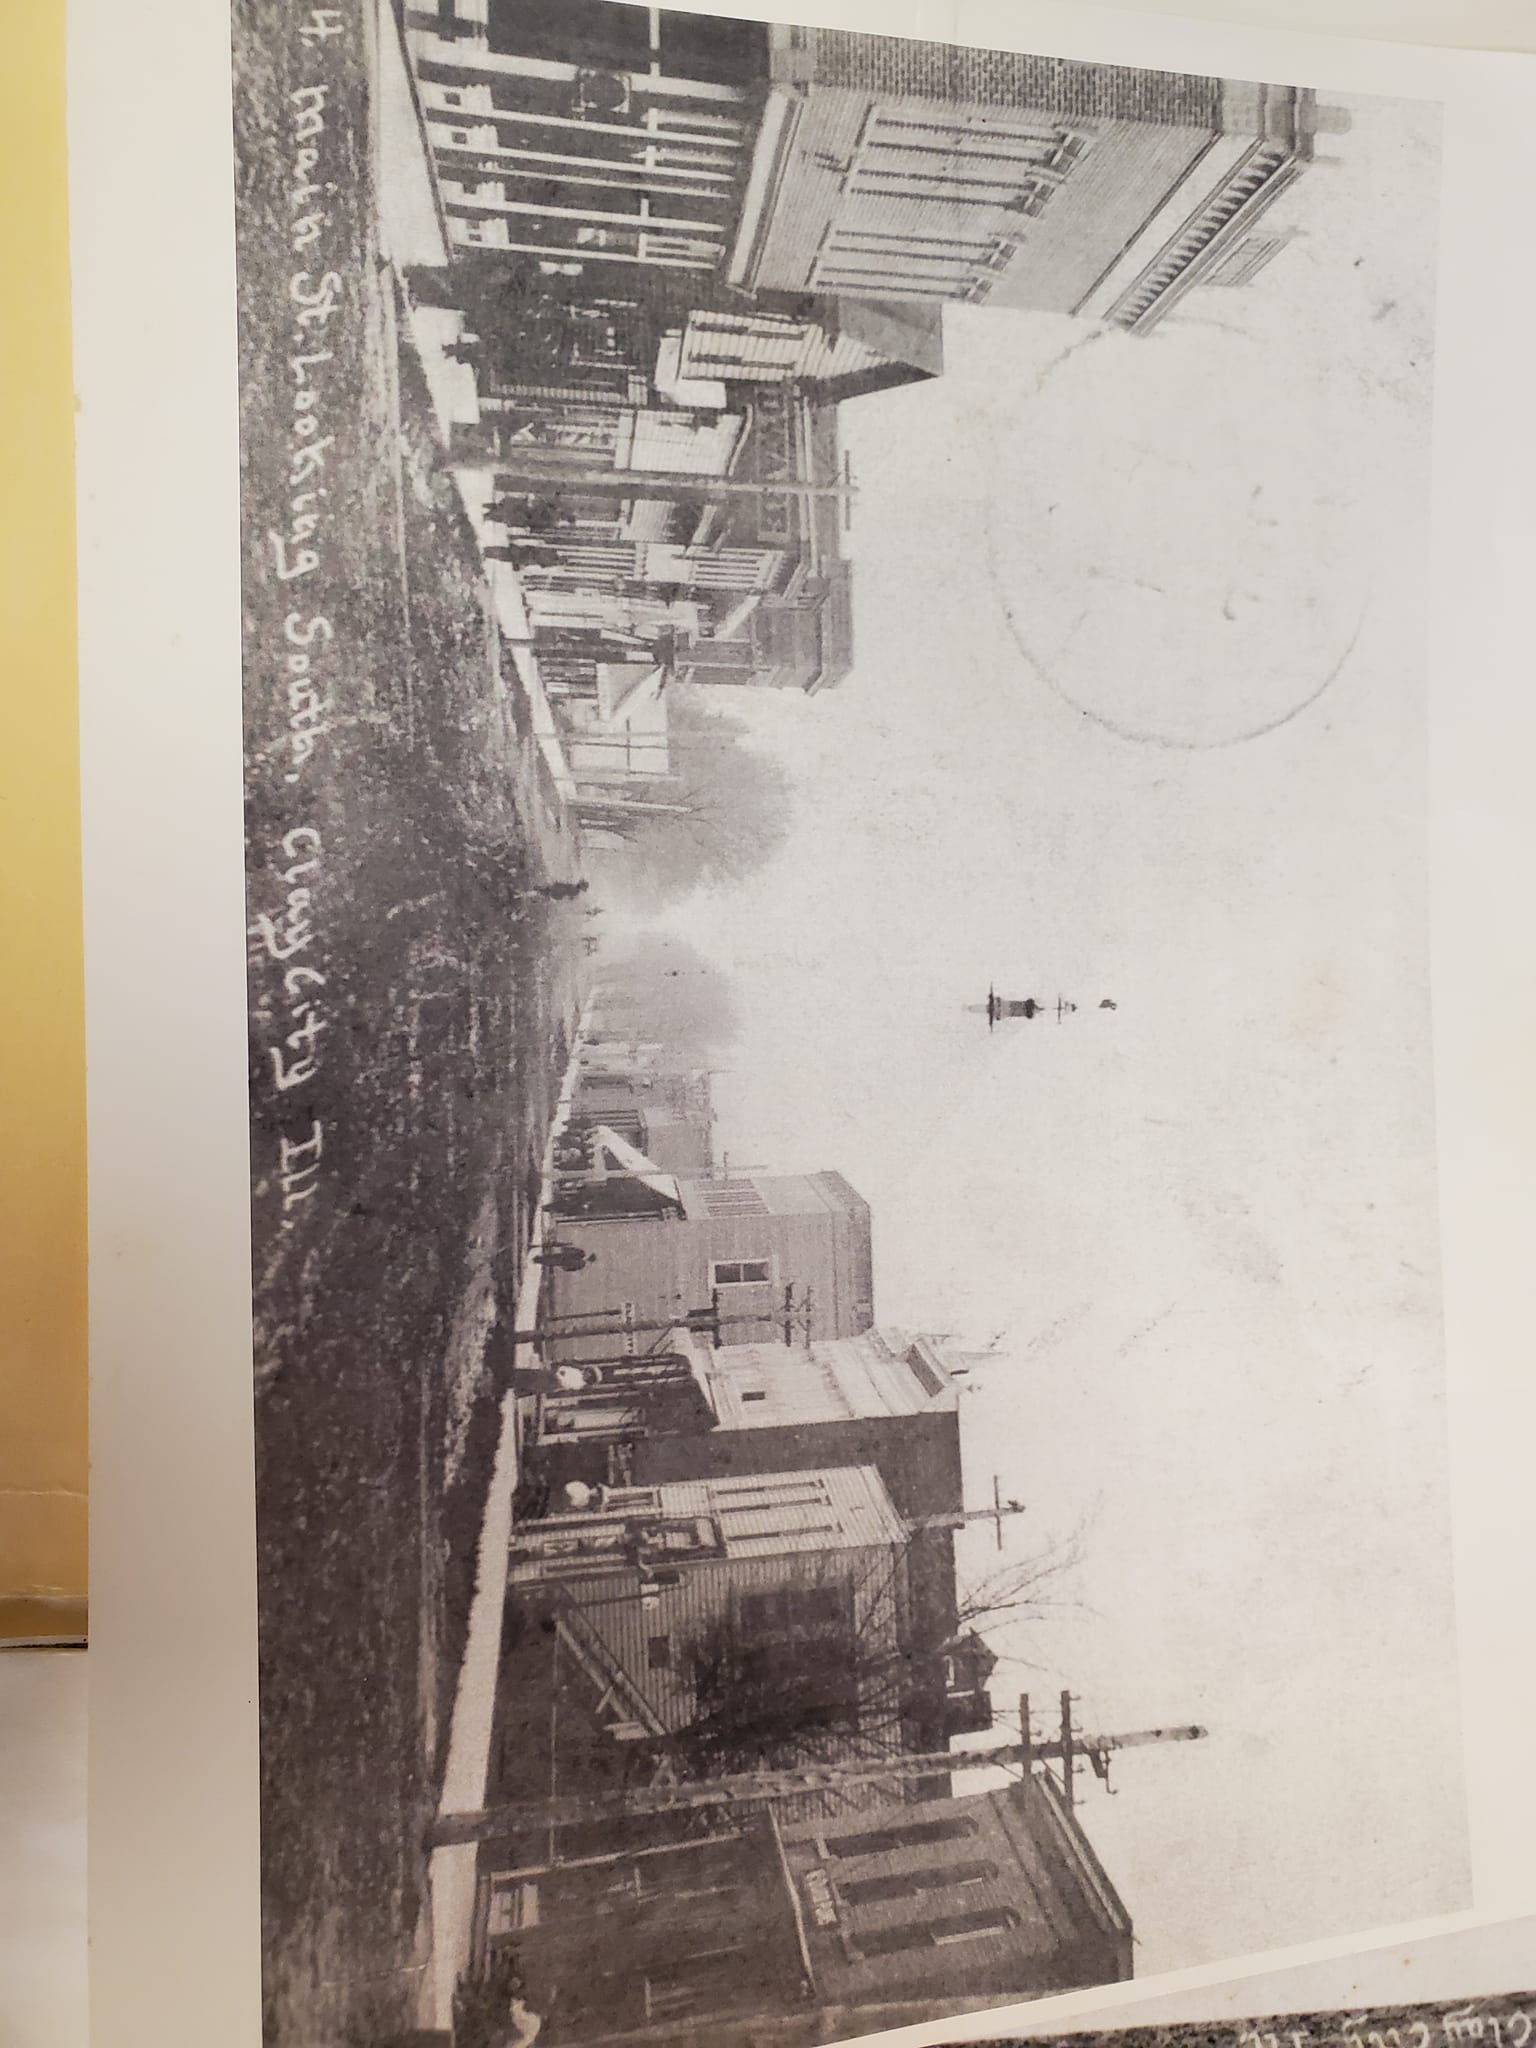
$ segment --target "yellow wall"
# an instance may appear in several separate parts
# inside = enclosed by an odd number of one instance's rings
[[[84,1068],[78,819],[73,534],[73,462],[61,0],[42,4],[8,11],[6,60],[0,74],[0,353],[4,464],[0,471],[0,1636],[46,1629],[48,1614],[17,1596],[85,1599],[86,1355]]]

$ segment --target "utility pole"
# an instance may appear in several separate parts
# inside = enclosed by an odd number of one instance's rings
[[[595,813],[689,816],[693,814],[694,806],[620,797],[609,794],[605,791],[579,791],[574,799],[577,808]]]
[[[1011,1499],[1005,1504],[1001,1498],[999,1477],[994,1473],[993,1486],[993,1509],[987,1512],[987,1517],[995,1520],[996,1546],[1000,1552],[1003,1548],[1003,1521],[1006,1516],[1014,1516],[1027,1512],[1024,1503]]]
[[[1114,1749],[1136,1745],[1151,1738],[1147,1735],[1125,1738],[1085,1736],[1076,1730],[1074,1720],[1074,1701],[1069,1689],[1059,1694],[1060,1733],[1055,1743],[1035,1747],[1033,1755],[1056,1757],[1060,1763],[1060,1787],[1069,1811],[1075,1804],[1076,1772],[1080,1761],[1085,1760],[1099,1780],[1109,1789],[1110,1762]],[[1029,1695],[1021,1695],[1020,1707],[1022,1738],[1026,1745],[1031,1741],[1031,1713]],[[1189,1739],[1189,1731],[1175,1731],[1163,1739]]]
[[[1031,1742],[1027,1727],[1022,1742],[992,1749],[918,1753],[868,1762],[838,1762],[625,1788],[607,1788],[588,1794],[504,1804],[479,1810],[442,1814],[429,1830],[431,1847],[483,1842],[524,1827],[573,1824],[602,1818],[731,1807],[882,1784],[896,1786],[912,1779],[1067,1758],[1063,1741]],[[1208,1731],[1197,1724],[1092,1736],[1078,1746],[1105,1755],[1124,1749],[1203,1739]]]
[[[508,1333],[505,1340],[515,1344],[546,1345],[555,1340],[667,1332],[680,1327],[692,1333],[709,1335],[718,1347],[720,1330],[743,1325],[780,1322],[787,1345],[797,1329],[809,1339],[814,1299],[809,1289],[800,1297],[793,1283],[785,1288],[781,1308],[722,1314],[718,1290],[712,1295],[710,1307],[691,1309],[670,1317],[625,1321],[587,1328],[570,1328],[581,1312]],[[611,1318],[615,1311],[606,1309],[590,1311],[592,1317]]]
[[[515,467],[515,457],[491,456],[497,490],[525,496],[533,492],[548,496],[572,493],[587,497],[681,501],[729,502],[741,498],[778,498],[849,503],[857,496],[857,487],[850,482],[826,483],[792,480],[780,482],[753,481],[686,473],[605,470],[585,472],[543,470],[531,464]],[[478,467],[472,459],[463,466]]]
[[[906,1526],[913,1530],[942,1529],[958,1529],[974,1523],[989,1522],[995,1524],[998,1550],[1003,1548],[1003,1520],[1027,1512],[1026,1505],[1016,1500],[1002,1501],[997,1480],[994,1478],[994,1504],[989,1507],[924,1516],[909,1520]]]

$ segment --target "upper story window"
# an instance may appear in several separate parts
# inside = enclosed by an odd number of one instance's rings
[[[907,1871],[848,1881],[838,1885],[840,1896],[849,1905],[872,1904],[988,1882],[998,1877],[998,1868],[993,1862],[977,1861],[924,1866]]]
[[[724,1180],[709,1183],[703,1188],[706,1211],[711,1216],[758,1214],[768,1214],[767,1204],[752,1182],[745,1180]]]
[[[729,1260],[713,1262],[711,1268],[711,1287],[716,1288],[730,1286],[768,1284],[771,1280],[771,1260]]]
[[[975,1834],[975,1821],[968,1817],[950,1817],[928,1821],[918,1821],[829,1838],[826,1845],[829,1856],[841,1859],[872,1857],[896,1852],[906,1848],[964,1839]]]
[[[791,1586],[741,1595],[738,1610],[741,1625],[759,1643],[811,1642],[828,1638],[845,1638],[853,1632],[856,1620],[854,1590],[849,1584],[827,1584],[816,1586]]]
[[[946,1946],[1008,1932],[1020,1925],[1020,1915],[1013,1908],[995,1908],[910,1921],[886,1928],[862,1930],[855,1935],[859,1952],[867,1958],[936,1946]]]
[[[809,1500],[824,1503],[830,1500],[825,1480],[808,1474],[784,1473],[716,1480],[714,1487],[715,1500],[726,1506],[739,1506],[745,1503],[755,1504],[768,1501]]]
[[[603,1497],[606,1506],[616,1514],[636,1512],[645,1513],[658,1512],[660,1505],[660,1497],[657,1488],[609,1488]]]

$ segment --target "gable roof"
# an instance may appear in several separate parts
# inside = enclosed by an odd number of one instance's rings
[[[839,331],[891,362],[904,364],[931,377],[943,374],[944,364],[941,308],[889,301],[838,298],[834,301]]]

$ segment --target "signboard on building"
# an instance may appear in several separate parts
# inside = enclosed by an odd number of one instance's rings
[[[809,1915],[813,1924],[820,1929],[835,1929],[839,1923],[837,1904],[827,1872],[821,1865],[814,1865],[803,1874],[801,1882]]]

